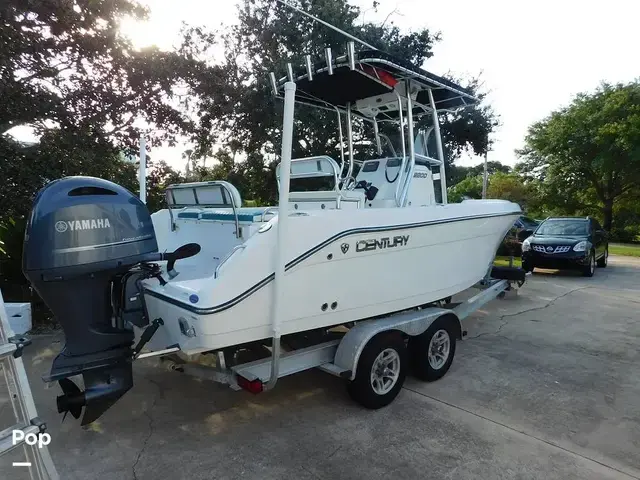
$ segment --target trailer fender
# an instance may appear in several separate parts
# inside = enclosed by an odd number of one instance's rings
[[[334,364],[339,370],[343,371],[346,378],[353,380],[356,375],[356,371],[360,355],[365,346],[374,336],[387,331],[399,331],[409,336],[417,336],[426,331],[436,319],[445,316],[451,317],[457,331],[457,337],[462,339],[462,328],[460,320],[451,310],[433,307],[417,311],[406,312],[379,319],[362,322],[357,324],[344,336],[339,345],[334,360]]]

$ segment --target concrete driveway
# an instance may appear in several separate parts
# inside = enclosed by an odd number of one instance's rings
[[[136,385],[117,405],[86,430],[70,417],[62,424],[55,410],[56,387],[47,390],[39,379],[60,347],[59,337],[41,337],[25,357],[40,414],[48,423],[52,439],[51,451],[62,479],[269,479],[532,479],[640,479],[640,260],[611,256],[609,268],[598,270],[592,279],[549,271],[534,274],[516,299],[494,300],[465,323],[470,337],[460,344],[449,375],[434,383],[422,383],[410,377],[393,405],[378,411],[367,411],[350,402],[341,380],[315,370],[283,379],[274,391],[255,396],[164,370],[154,362],[135,365]],[[2,458],[0,468],[4,478],[19,479],[20,475]],[[6,418],[6,402],[0,413]]]

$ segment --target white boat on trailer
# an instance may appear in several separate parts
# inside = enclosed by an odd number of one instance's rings
[[[61,322],[67,342],[45,380],[59,381],[64,393],[58,399],[58,410],[79,417],[84,406],[83,424],[93,422],[134,384],[131,365],[135,359],[183,353],[191,359],[203,354],[216,354],[217,368],[205,372],[211,378],[255,392],[272,388],[279,378],[314,366],[348,379],[352,396],[367,408],[379,408],[395,399],[410,365],[419,377],[433,381],[446,373],[454,357],[456,340],[463,337],[462,318],[525,277],[520,269],[493,269],[494,280],[488,276],[498,245],[521,212],[519,206],[508,201],[478,200],[447,204],[445,166],[437,112],[462,108],[476,101],[466,89],[376,50],[357,51],[350,41],[346,54],[334,59],[329,48],[324,63],[313,65],[308,55],[300,72],[289,63],[286,76],[279,80],[271,73],[273,93],[284,98],[282,157],[278,168],[279,206],[244,209],[237,188],[225,181],[172,185],[167,190],[167,208],[150,216],[143,203],[114,183],[86,177],[71,177],[47,184],[36,198],[25,238],[24,273]],[[294,103],[335,111],[339,121],[340,163],[326,155],[291,160]],[[354,119],[372,124],[377,155],[361,162],[356,175],[352,130]],[[479,283],[486,288],[468,302],[451,308],[441,308],[442,301]],[[398,125],[400,146],[383,152],[379,123]],[[330,180],[330,190],[297,190],[297,180],[316,178]],[[414,121],[423,114],[432,117],[432,128],[414,135]],[[263,358],[244,364],[237,353],[249,350],[261,352]],[[201,374],[202,366],[179,363],[176,369]],[[83,374],[85,391],[81,391],[69,377]],[[340,126],[346,119],[346,135]],[[346,160],[342,140],[346,136]],[[435,143],[435,156],[428,150]]]
[[[354,116],[377,124],[379,114],[388,122],[408,122],[409,139],[414,137],[412,125],[418,109],[438,120],[434,111],[439,103],[450,109],[467,105],[474,100],[460,87],[422,71],[409,70],[380,52],[353,52],[354,59],[339,58],[332,64],[332,72],[319,65],[289,82],[293,74],[273,84],[276,92],[284,94],[287,87],[300,103],[317,103],[346,113],[349,160],[339,164],[327,155],[291,160],[290,173],[292,192],[279,180],[281,208],[242,208],[238,190],[223,181],[170,186],[167,192],[168,208],[152,215],[160,251],[171,251],[188,242],[197,242],[203,249],[198,255],[182,262],[180,275],[163,284],[150,280],[145,283],[145,299],[151,317],[161,317],[166,321],[149,345],[157,348],[178,342],[185,352],[196,353],[271,337],[277,243],[281,241],[286,269],[281,288],[288,295],[278,315],[281,335],[366,319],[431,303],[469,288],[483,278],[503,237],[521,212],[519,206],[507,201],[477,200],[446,204],[446,195],[437,203],[432,169],[439,169],[440,193],[447,191],[442,160],[431,157],[425,148],[430,135],[422,133],[406,147],[403,140],[401,156],[379,156],[363,161],[355,178],[350,125]],[[324,191],[296,191],[297,180],[326,176],[332,188]],[[419,102],[424,97],[434,100],[434,110]],[[392,75],[405,77],[402,82],[391,82]],[[286,217],[286,234],[278,227]],[[429,131],[439,139],[438,127]],[[185,331],[196,333],[185,339]],[[415,144],[424,148],[417,154]]]

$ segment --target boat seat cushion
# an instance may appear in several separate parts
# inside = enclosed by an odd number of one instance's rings
[[[208,220],[224,222],[235,222],[235,216],[232,209],[202,209],[198,211],[185,211],[178,213],[177,217],[180,219],[185,219]],[[238,221],[241,223],[260,223],[271,218],[269,217],[263,219],[264,212],[268,207],[245,207],[243,208],[238,208],[237,211]]]
[[[290,201],[305,202],[305,201],[312,202],[320,200],[330,201],[332,200],[336,200],[338,196],[337,192],[333,190],[329,190],[327,191],[313,191],[291,192],[289,196]],[[365,200],[365,193],[361,190],[346,190],[341,193],[343,198],[351,200]]]

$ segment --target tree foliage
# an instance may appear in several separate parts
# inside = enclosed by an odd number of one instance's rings
[[[216,70],[188,53],[164,52],[152,47],[138,52],[118,30],[122,17],[144,18],[146,10],[134,0],[5,0],[0,6],[0,161],[0,177],[4,181],[0,193],[0,239],[3,243],[0,258],[1,278],[18,282],[23,280],[19,270],[23,228],[34,194],[49,181],[68,175],[90,175],[112,180],[132,190],[137,189],[135,167],[123,161],[121,153],[131,151],[139,139],[141,125],[149,128],[148,138],[172,142],[177,134],[195,132],[195,124],[189,114],[189,95],[202,77],[216,79]],[[32,126],[40,137],[37,144],[21,144],[7,134],[14,126]]]
[[[479,199],[482,197],[483,177],[479,175],[469,175],[453,186],[448,187],[447,191],[448,201],[452,203],[456,203],[460,202],[466,198],[475,199]]]
[[[0,191],[0,203],[3,207],[0,217],[0,238],[4,243],[4,253],[0,253],[0,270],[4,278],[10,278],[21,283],[24,279],[20,273],[20,263],[23,233],[27,216],[32,204],[33,196],[48,182],[65,176],[80,175],[96,176],[114,181],[133,191],[137,190],[135,166],[122,160],[119,151],[106,141],[101,141],[91,136],[83,136],[78,133],[71,135],[57,129],[53,129],[44,133],[38,144],[25,145],[7,138],[0,142],[0,158],[4,159],[0,164],[0,177],[5,181]]]
[[[16,125],[31,125],[43,130],[55,126],[66,131],[82,131],[126,145],[133,145],[139,137],[139,120],[151,126],[151,135],[166,140],[173,140],[176,134],[193,129],[192,121],[179,104],[186,102],[194,84],[206,74],[216,78],[216,71],[189,55],[149,48],[139,51],[134,49],[129,40],[119,32],[119,22],[124,17],[145,18],[146,10],[134,0],[5,0],[0,9],[0,136]]]
[[[274,163],[279,154],[282,104],[271,95],[268,73],[284,74],[287,61],[299,65],[307,53],[315,62],[324,58],[324,46],[331,46],[335,57],[345,53],[345,37],[271,0],[243,0],[238,11],[238,23],[217,37],[198,29],[189,29],[182,48],[190,53],[210,51],[218,38],[226,53],[221,67],[226,76],[222,86],[211,83],[203,86],[198,92],[202,97],[199,110],[200,130],[197,139],[196,157],[203,158],[213,155],[219,144],[246,160],[236,170],[241,171],[253,198],[266,202],[275,201]],[[359,9],[344,0],[297,0],[296,4],[306,11],[360,38],[378,48],[417,65],[428,64],[434,45],[441,37],[427,29],[405,34],[392,24],[358,23]],[[471,107],[457,114],[441,114],[444,146],[449,163],[467,148],[480,154],[485,151],[487,135],[498,122],[489,105]],[[297,105],[293,152],[294,158],[324,153],[339,159],[339,144],[336,114]],[[354,136],[356,140],[371,134],[369,126],[354,122]],[[478,79],[461,81],[482,97]],[[427,126],[431,120],[425,116],[422,122]]]
[[[530,207],[536,206],[537,192],[535,185],[530,182],[526,183],[522,176],[514,173],[495,172],[489,179],[487,189],[487,198],[494,199],[504,199],[518,204],[523,211],[528,211]]]
[[[594,93],[578,95],[570,105],[555,112],[545,119],[530,127],[521,156],[523,160],[517,169],[530,177],[543,181],[542,193],[549,208],[571,214],[596,214],[602,217],[604,229],[611,230],[615,207],[624,197],[640,189],[640,82],[635,81],[628,84],[602,85]]]
[[[623,194],[617,201],[614,207],[613,216],[614,220],[611,231],[611,237],[622,242],[640,242],[640,190],[636,189]]]
[[[493,165],[488,165],[487,198],[508,200],[518,204],[526,212],[538,214],[540,208],[539,191],[538,181],[527,179],[521,174],[510,171],[510,167],[497,162],[488,162]],[[484,166],[481,164],[473,167],[467,167],[468,175],[456,184],[448,188],[448,198],[450,202],[460,202],[466,198],[475,199],[482,199],[483,174]]]
[[[452,186],[455,185],[464,179],[469,176],[474,176],[483,175],[484,169],[484,164],[480,162],[480,164],[468,167],[456,165],[454,164],[450,166],[450,172],[448,176],[452,180],[447,184]],[[497,172],[508,173],[512,171],[511,167],[498,161],[487,161],[487,171],[489,176],[490,176]]]

